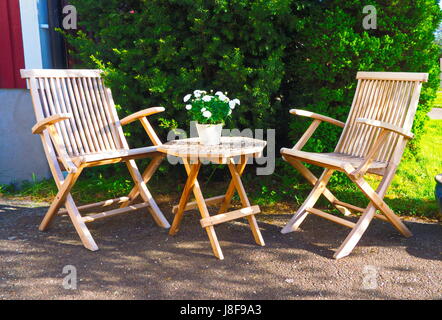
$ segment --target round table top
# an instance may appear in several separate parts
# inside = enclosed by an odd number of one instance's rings
[[[244,137],[221,137],[221,141],[219,145],[205,145],[201,144],[199,138],[180,139],[167,142],[157,147],[158,151],[171,155],[183,158],[192,158],[196,157],[203,158],[228,158],[245,155],[252,156],[259,156],[265,147],[266,145],[266,141]]]

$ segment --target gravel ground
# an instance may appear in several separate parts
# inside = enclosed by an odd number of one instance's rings
[[[216,260],[211,252],[206,233],[200,227],[196,212],[189,212],[183,221],[182,230],[174,237],[170,237],[166,230],[158,228],[145,210],[107,219],[89,225],[100,250],[94,253],[84,249],[67,217],[58,217],[49,232],[39,232],[37,227],[47,208],[45,205],[24,201],[0,199],[0,299],[442,299],[442,228],[440,224],[408,219],[406,223],[415,235],[409,239],[403,238],[389,224],[375,220],[351,256],[337,261],[332,259],[333,253],[348,233],[348,229],[313,216],[307,218],[300,231],[283,236],[279,230],[290,217],[290,208],[284,213],[274,214],[264,211],[257,218],[266,242],[265,248],[256,246],[247,225],[242,222],[226,223],[215,227],[225,256],[223,261]],[[75,266],[79,280],[77,290],[63,289],[63,268],[67,265]],[[171,222],[170,204],[159,201],[160,206]]]

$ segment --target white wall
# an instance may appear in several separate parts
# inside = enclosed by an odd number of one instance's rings
[[[38,0],[19,0],[20,8],[22,30],[23,46],[24,50],[25,66],[26,69],[38,69],[43,68],[40,39],[37,4]]]

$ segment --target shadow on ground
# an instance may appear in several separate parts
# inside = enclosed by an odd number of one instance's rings
[[[350,230],[313,216],[307,218],[300,231],[284,235],[279,231],[292,214],[260,214],[257,219],[266,242],[266,247],[257,247],[245,221],[225,223],[215,228],[225,256],[222,262],[213,257],[205,231],[200,227],[198,215],[193,211],[186,214],[180,232],[174,238],[168,235],[167,230],[157,227],[148,213],[144,210],[96,222],[89,225],[100,250],[93,253],[83,248],[67,216],[58,217],[49,232],[39,232],[37,227],[48,207],[29,208],[26,204],[3,201],[0,207],[0,298],[5,299],[247,299],[409,299],[442,298],[442,233],[441,225],[410,221],[405,222],[414,234],[413,238],[405,239],[384,221],[374,221],[351,256],[337,261],[332,259],[333,252],[345,238]],[[79,280],[77,290],[65,290],[62,285],[65,275],[61,273],[66,264],[75,266]],[[365,285],[370,274],[365,271],[374,269],[376,289],[368,289]],[[169,205],[160,205],[168,220],[173,221]]]

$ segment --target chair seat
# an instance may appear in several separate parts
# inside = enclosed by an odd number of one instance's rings
[[[358,167],[364,162],[364,158],[336,152],[330,153],[316,153],[290,149],[286,148],[282,148],[281,152],[283,156],[287,155],[311,164],[320,165],[331,166],[337,169],[344,169],[350,165],[354,168]],[[370,166],[370,169],[382,169],[387,167],[388,163],[385,162],[373,161]]]
[[[109,160],[118,159],[122,158],[127,159],[142,158],[143,156],[147,156],[152,153],[157,152],[157,146],[150,146],[148,147],[129,149],[123,149],[112,151],[96,153],[91,153],[71,158],[73,162],[77,165],[81,163],[90,163]]]

